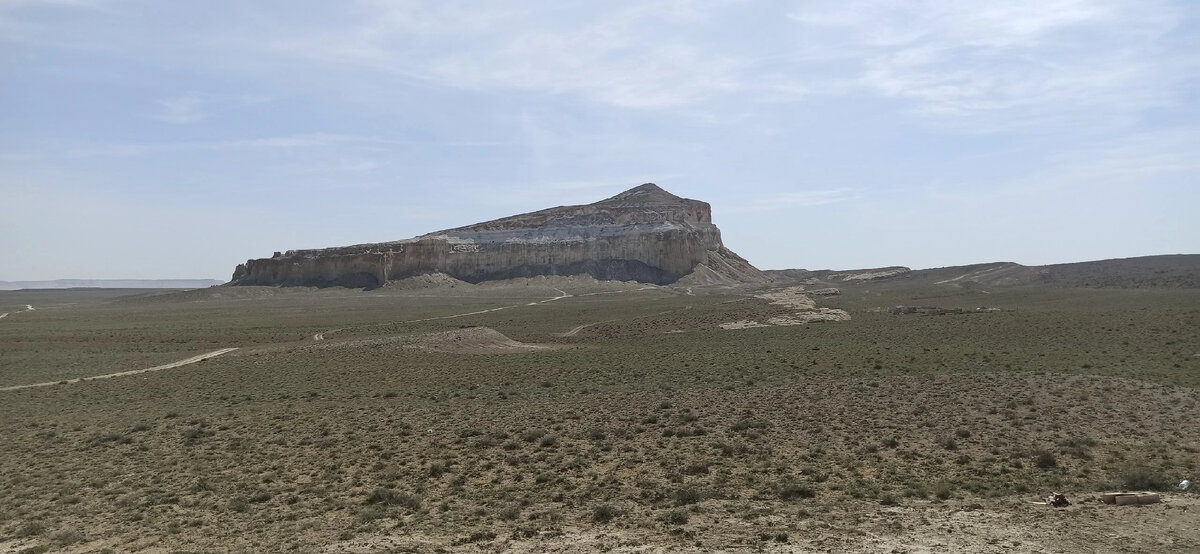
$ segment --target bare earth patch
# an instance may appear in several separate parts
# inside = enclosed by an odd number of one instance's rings
[[[759,327],[769,327],[770,325],[765,324],[752,320],[742,320],[740,321],[720,324],[720,328],[727,330],[735,330]]]
[[[818,308],[812,311],[800,312],[790,316],[784,316],[771,318],[766,321],[772,325],[786,326],[789,325],[800,325],[815,322],[828,322],[847,321],[851,318],[848,313],[839,309]]]
[[[774,317],[767,319],[765,324],[752,320],[745,320],[720,324],[721,329],[734,330],[761,327],[799,325],[816,322],[831,322],[848,321],[852,318],[845,310],[818,307],[813,299],[805,292],[805,286],[793,286],[756,295],[754,297],[769,300],[771,304],[795,310],[794,314]]]
[[[439,332],[404,335],[346,341],[323,344],[314,348],[357,348],[392,344],[407,348],[433,352],[454,353],[484,353],[488,354],[501,353],[521,353],[550,350],[551,346],[521,342],[510,338],[494,329],[486,327],[470,327]]]

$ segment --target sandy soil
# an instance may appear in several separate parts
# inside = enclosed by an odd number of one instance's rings
[[[1188,291],[996,291],[997,312],[972,317],[900,318],[867,310],[919,298],[933,306],[961,305],[973,292],[848,292],[818,301],[857,316],[838,324],[721,331],[721,322],[767,322],[792,316],[792,309],[750,296],[687,294],[676,290],[639,293],[623,284],[610,289],[541,288],[449,293],[248,290],[246,299],[196,300],[195,293],[58,310],[51,301],[0,324],[0,375],[14,385],[160,365],[224,345],[242,349],[197,368],[0,394],[0,552],[422,552],[1200,552],[1200,496],[1170,489],[1198,472],[1200,296]],[[1163,504],[1135,507],[1104,506],[1095,498],[1136,474],[1169,491]],[[1051,491],[1062,491],[1076,504],[1061,510],[1030,504]],[[347,331],[315,344],[309,337],[330,327]],[[602,520],[594,515],[604,506],[617,514]],[[62,292],[68,300],[94,292]],[[398,318],[430,322],[397,325]]]
[[[528,538],[511,536],[448,547],[457,537],[398,532],[331,544],[323,552],[369,553],[388,552],[498,552],[532,554],[588,552],[632,553],[739,552],[799,553],[822,552],[866,553],[970,553],[974,554],[1086,552],[1196,552],[1200,547],[1200,497],[1193,494],[1166,494],[1164,503],[1147,506],[1114,506],[1101,503],[1098,495],[1079,498],[1068,508],[1039,507],[1019,498],[972,502],[929,502],[908,506],[880,506],[876,504],[848,503],[843,510],[801,523],[782,537],[775,535],[740,544],[730,536],[705,536],[702,540],[664,528],[659,532],[625,528],[565,528],[562,535]],[[737,519],[714,518],[713,524],[738,527]]]

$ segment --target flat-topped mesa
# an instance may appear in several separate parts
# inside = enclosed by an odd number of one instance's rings
[[[452,229],[435,234],[516,230],[535,231],[551,227],[586,229],[597,227],[610,227],[637,224],[659,224],[671,222],[682,224],[711,224],[711,208],[708,203],[676,196],[649,182],[609,198],[589,205],[557,207]]]
[[[543,275],[588,275],[600,279],[669,284],[701,269],[709,282],[714,273],[729,281],[761,280],[763,274],[721,244],[720,230],[712,223],[709,203],[677,197],[653,184],[645,184],[593,204],[552,208],[432,233],[400,241],[311,250],[293,250],[264,259],[250,260],[236,268],[231,285],[328,286],[375,287],[392,280],[439,272],[472,283],[492,280]]]

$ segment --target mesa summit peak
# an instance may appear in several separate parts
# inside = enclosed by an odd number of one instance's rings
[[[388,282],[438,272],[469,283],[544,275],[586,275],[603,280],[634,281],[657,284],[729,284],[764,281],[764,274],[722,244],[719,230],[711,221],[711,206],[706,202],[678,197],[649,182],[592,204],[556,207],[431,233],[404,240],[331,248],[287,251],[268,258],[249,260],[236,268],[230,285],[378,287]]]

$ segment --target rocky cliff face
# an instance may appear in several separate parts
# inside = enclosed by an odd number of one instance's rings
[[[392,280],[438,272],[472,283],[492,280],[541,275],[590,275],[598,279],[668,284],[689,276],[698,282],[762,280],[762,273],[722,245],[719,229],[711,223],[711,209],[708,203],[677,197],[653,184],[645,184],[594,204],[553,208],[391,242],[311,250],[292,250],[267,258],[247,261],[236,268],[231,285],[255,285],[375,287]]]

